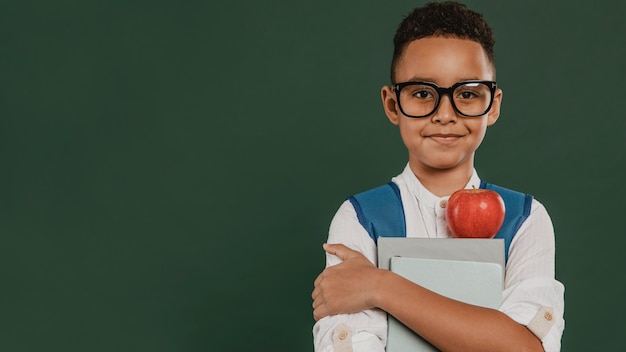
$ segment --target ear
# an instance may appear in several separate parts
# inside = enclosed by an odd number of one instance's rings
[[[390,86],[383,86],[381,90],[381,96],[384,110],[390,122],[395,125],[399,125],[400,116],[400,112],[396,101],[396,97],[395,93]]]
[[[491,126],[491,125],[495,124],[500,115],[500,110],[502,101],[503,93],[501,89],[499,88],[498,87],[494,93],[494,100],[491,108],[487,114],[488,118],[487,126]]]

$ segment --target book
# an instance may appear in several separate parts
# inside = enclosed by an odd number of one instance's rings
[[[384,267],[430,290],[445,296],[462,302],[495,309],[501,305],[504,274],[504,248],[501,240],[485,239],[472,239],[468,242],[463,239],[433,239],[395,238],[391,240],[379,238],[379,266]],[[399,352],[438,351],[434,346],[389,314],[386,352]]]
[[[377,244],[378,256],[378,267],[389,270],[390,258],[396,256],[413,257],[429,259],[440,259],[469,261],[492,262],[499,263],[504,269],[505,265],[504,252],[504,240],[494,238],[490,239],[474,238],[443,238],[437,239],[425,238],[381,237],[380,237]]]

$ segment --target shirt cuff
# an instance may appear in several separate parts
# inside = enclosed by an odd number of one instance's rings
[[[342,323],[335,328],[333,335],[333,352],[353,352],[352,343],[352,330],[349,326],[344,323]]]
[[[554,324],[555,320],[553,316],[553,309],[549,307],[541,307],[531,321],[527,324],[527,328],[536,336],[540,339],[543,340],[550,330]]]

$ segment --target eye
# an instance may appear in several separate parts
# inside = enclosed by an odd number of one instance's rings
[[[459,93],[457,96],[462,99],[470,99],[478,97],[478,96],[475,92],[466,90]]]
[[[437,95],[436,91],[432,87],[424,85],[412,85],[405,87],[405,91],[402,91],[413,99],[418,100],[427,100],[436,99]]]
[[[471,83],[464,84],[456,88],[454,92],[455,100],[466,100],[481,99],[490,95],[490,91],[488,86],[482,83],[476,82],[469,82]]]
[[[415,91],[412,95],[417,98],[421,99],[425,99],[431,97],[432,95],[430,92],[423,90],[419,91]]]

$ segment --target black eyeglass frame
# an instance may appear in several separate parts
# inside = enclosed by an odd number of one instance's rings
[[[441,101],[441,97],[445,94],[448,95],[451,104],[455,112],[463,116],[470,117],[477,117],[486,114],[492,107],[495,96],[495,91],[497,87],[497,83],[494,81],[480,80],[470,80],[466,81],[460,81],[447,88],[440,87],[434,83],[428,82],[412,81],[393,84],[392,89],[396,94],[398,104],[401,111],[405,116],[413,118],[422,118],[427,117],[436,112]],[[491,92],[491,99],[489,104],[485,111],[479,114],[466,114],[460,111],[459,110],[456,105],[452,94],[456,88],[469,83],[478,83],[487,85]],[[425,85],[433,88],[438,94],[437,100],[432,111],[425,115],[416,116],[405,113],[400,102],[400,93],[403,88],[412,85]]]

